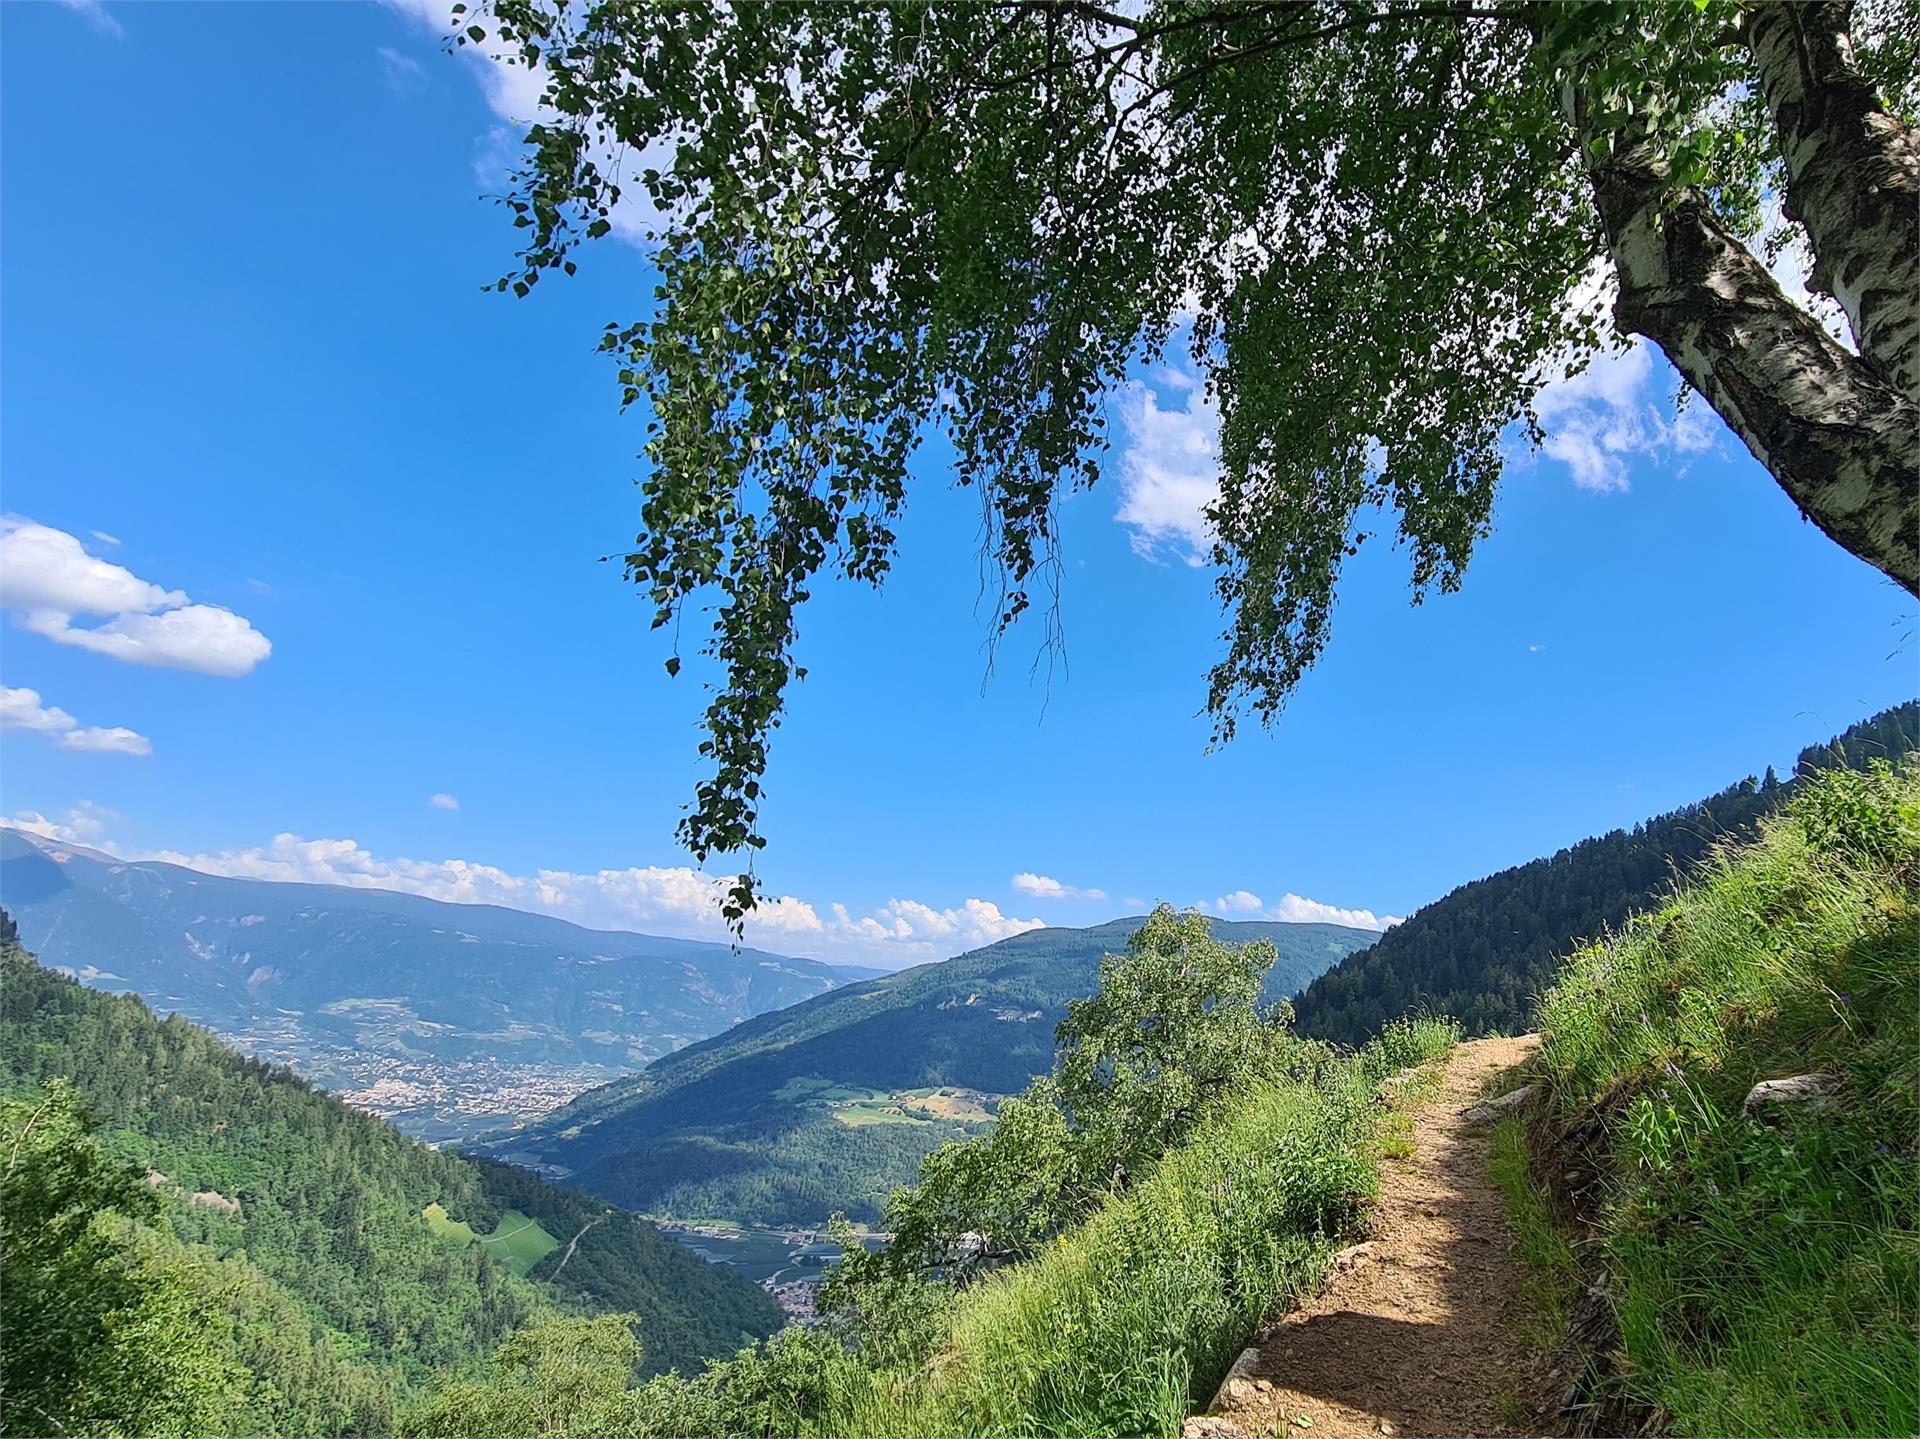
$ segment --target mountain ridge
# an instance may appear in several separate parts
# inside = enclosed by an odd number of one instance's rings
[[[752,1020],[656,1061],[641,1072],[588,1092],[514,1134],[490,1137],[484,1144],[501,1158],[537,1165],[607,1199],[651,1213],[787,1224],[817,1224],[836,1208],[857,1219],[875,1219],[888,1191],[911,1179],[920,1157],[944,1139],[962,1136],[1053,1062],[1055,1028],[1070,1001],[1094,992],[1101,956],[1123,950],[1139,919],[1124,918],[1093,926],[1028,931],[955,957],[849,985]],[[1285,999],[1347,952],[1373,939],[1373,932],[1332,925],[1215,919],[1214,933],[1234,941],[1273,940],[1279,952],[1263,991],[1269,1001]]]
[[[458,1138],[514,1120],[744,1019],[876,973],[709,941],[590,929],[572,921],[493,905],[465,905],[397,891],[212,875],[162,861],[130,860],[9,829],[0,832],[0,902],[13,911],[24,941],[47,964],[101,990],[138,993],[151,1004],[204,1024],[248,1052],[289,1065],[426,1138]]]
[[[1358,1046],[1402,1013],[1422,1009],[1459,1019],[1471,1035],[1518,1032],[1535,1024],[1534,1005],[1575,943],[1600,940],[1636,911],[1654,906],[1721,841],[1752,839],[1763,816],[1775,812],[1807,777],[1829,768],[1865,768],[1877,759],[1893,759],[1920,747],[1920,701],[1911,701],[1860,720],[1838,735],[1803,748],[1786,782],[1768,765],[1763,776],[1750,775],[1697,802],[1584,840],[1461,886],[1417,910],[1370,945],[1347,956],[1307,987],[1296,1004],[1299,1029],[1310,1036]]]

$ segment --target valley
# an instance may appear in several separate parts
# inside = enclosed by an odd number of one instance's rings
[[[981,1133],[1004,1096],[1016,1094],[1051,1065],[1056,1029],[1069,1003],[1094,989],[1102,956],[1123,950],[1140,918],[1081,928],[1051,928],[1023,933],[956,957],[845,987],[749,1021],[583,1096],[513,1134],[488,1137],[481,1146],[500,1159],[528,1165],[647,1214],[803,1230],[819,1227],[836,1211],[857,1223],[875,1224],[892,1189],[911,1181],[921,1160],[943,1142]],[[1375,932],[1328,924],[1212,920],[1213,935],[1225,942],[1271,941],[1278,957],[1262,981],[1265,1002],[1285,1001],[1341,959],[1377,939]]]
[[[353,1107],[391,1122],[404,1132],[431,1143],[458,1142],[482,1134],[529,1124],[587,1091],[619,1077],[624,1071],[604,1067],[558,1068],[536,1064],[512,1064],[484,1058],[439,1061],[306,1040],[290,1019],[213,1030],[222,1040],[237,1049],[302,1073]]]
[[[564,920],[492,906],[453,904],[394,891],[228,878],[160,862],[136,861],[0,828],[0,902],[14,915],[24,943],[52,967],[96,989],[131,993],[216,1031],[243,1051],[286,1065],[421,1138],[444,1143],[531,1121],[580,1093],[745,1020],[877,973],[717,943],[584,928]]]
[[[816,1288],[842,1256],[843,1248],[818,1230],[743,1227],[728,1223],[655,1220],[656,1227],[706,1262],[724,1266],[765,1289],[792,1322],[810,1326],[817,1320]],[[879,1250],[892,1236],[862,1231],[857,1237],[870,1250]]]

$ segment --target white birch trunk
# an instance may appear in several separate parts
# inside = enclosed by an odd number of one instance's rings
[[[1848,33],[1851,5],[1847,0],[1815,0],[1811,3],[1764,3],[1750,10],[1742,23],[1788,171],[1785,213],[1805,226],[1816,258],[1812,284],[1837,300],[1849,319],[1861,355],[1910,400],[1920,395],[1920,150],[1910,129],[1890,113],[1854,65]]]
[[[1665,164],[1651,146],[1629,142],[1587,165],[1619,284],[1616,320],[1622,329],[1654,341],[1810,519],[1842,546],[1920,596],[1920,410],[1912,394],[1836,342],[1807,312],[1788,298],[1761,262],[1721,224],[1701,191],[1672,187]],[[1582,106],[1576,97],[1569,102],[1579,131]]]

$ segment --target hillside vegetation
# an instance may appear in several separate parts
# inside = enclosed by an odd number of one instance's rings
[[[1678,1434],[1894,1434],[1920,1432],[1920,1252],[1920,1122],[1916,1110],[1916,1066],[1920,1064],[1920,765],[1835,772],[1808,782],[1752,846],[1716,848],[1692,885],[1612,941],[1578,951],[1544,1002],[1545,1040],[1537,1065],[1549,1102],[1534,1124],[1539,1172],[1579,1178],[1565,1202],[1617,1320],[1624,1361],[1601,1387]],[[1798,1102],[1746,1104],[1758,1081],[1809,1074],[1814,1095]],[[1544,1263],[1567,1271],[1572,1253],[1547,1246]]]
[[[1619,928],[1631,915],[1658,906],[1677,881],[1695,872],[1721,841],[1751,839],[1763,817],[1779,811],[1803,779],[1831,768],[1863,768],[1876,759],[1895,759],[1920,747],[1920,701],[1880,713],[1801,753],[1791,779],[1781,783],[1770,768],[1693,805],[1649,820],[1630,831],[1618,830],[1460,887],[1415,913],[1368,948],[1354,953],[1309,985],[1295,1002],[1301,1033],[1357,1046],[1397,1015],[1422,1010],[1456,1016],[1471,1035],[1520,1032],[1536,1026],[1536,999],[1551,983],[1564,955],[1577,945]]]
[[[836,1209],[864,1223],[877,1221],[887,1197],[938,1144],[971,1133],[977,1106],[926,1107],[924,1091],[944,1087],[994,1099],[1019,1092],[1052,1063],[1054,1032],[1071,1002],[1094,991],[1102,955],[1122,948],[1143,920],[1130,918],[1086,929],[1048,929],[1022,934],[955,958],[848,986],[755,1019],[656,1061],[641,1074],[600,1087],[494,1147],[503,1158],[560,1167],[579,1186],[614,1202],[653,1214],[814,1226]],[[1373,934],[1337,925],[1213,922],[1222,940],[1271,942],[1276,957],[1261,983],[1268,1000],[1284,1000]]]
[[[764,1293],[727,1271],[705,1264],[634,1216],[608,1216],[586,1235],[563,1275],[555,1257],[473,1241],[473,1233],[495,1236],[509,1207],[543,1227],[558,1247],[603,1215],[607,1206],[523,1176],[433,1150],[315,1090],[291,1073],[237,1055],[177,1015],[161,1021],[135,996],[106,997],[43,968],[12,943],[0,945],[0,1070],[12,1134],[63,1128],[101,1179],[74,1201],[76,1214],[92,1206],[127,1231],[103,1249],[108,1269],[136,1249],[145,1268],[174,1275],[218,1321],[201,1327],[222,1345],[220,1364],[240,1378],[223,1432],[304,1433],[384,1432],[398,1402],[448,1371],[474,1370],[515,1330],[544,1309],[639,1312],[650,1369],[688,1368],[777,1327],[781,1315]],[[25,1189],[9,1189],[8,1233],[24,1247],[69,1210],[36,1219]],[[19,1357],[20,1328],[9,1326],[5,1396],[33,1366]],[[77,1162],[58,1148],[43,1155],[48,1174],[70,1173]],[[467,1236],[436,1237],[430,1209]],[[8,1283],[30,1291],[30,1271],[14,1266]],[[7,1415],[8,1433],[29,1431],[18,1408]],[[129,1201],[117,1176],[131,1175],[139,1196]]]
[[[792,1329],[691,1381],[665,1376],[633,1390],[606,1372],[620,1361],[604,1332],[550,1329],[539,1346],[503,1348],[489,1383],[460,1385],[413,1414],[403,1426],[414,1435],[608,1434],[621,1435],[1175,1434],[1261,1321],[1318,1278],[1373,1188],[1381,1107],[1419,1090],[1384,1080],[1448,1052],[1458,1029],[1433,1020],[1401,1024],[1356,1057],[1290,1035],[1288,1008],[1259,1004],[1272,946],[1219,944],[1204,918],[1160,910],[1099,969],[1097,993],[1070,1006],[1052,1071],[1005,1105],[991,1135],[943,1146],[886,1209],[894,1243],[873,1255],[851,1250],[823,1294],[824,1329]]]

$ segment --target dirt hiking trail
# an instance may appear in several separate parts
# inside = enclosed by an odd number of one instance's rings
[[[1217,1409],[1188,1425],[1190,1436],[1289,1435],[1295,1439],[1487,1435],[1524,1433],[1532,1358],[1517,1335],[1525,1304],[1523,1261],[1514,1251],[1504,1198],[1487,1175],[1489,1127],[1462,1120],[1493,1076],[1523,1061],[1538,1045],[1537,1035],[1463,1042],[1447,1064],[1440,1089],[1416,1106],[1412,1156],[1382,1159],[1381,1194],[1367,1243],[1345,1257],[1324,1291],[1267,1329],[1224,1384]]]

